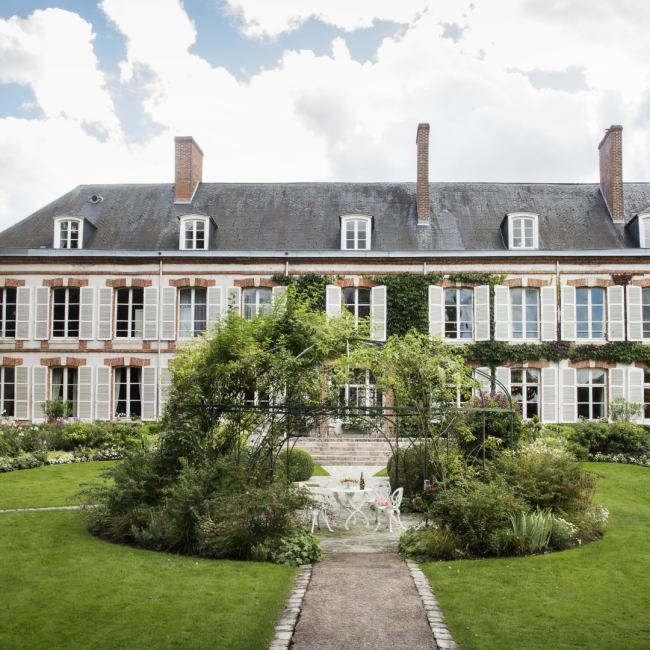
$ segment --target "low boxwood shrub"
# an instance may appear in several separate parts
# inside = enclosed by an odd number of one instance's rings
[[[573,432],[569,439],[573,443],[578,444],[585,448],[592,454],[618,454],[622,453],[639,456],[650,451],[650,436],[644,427],[630,422],[622,421],[606,423],[588,421],[577,424],[573,428]]]
[[[282,451],[278,456],[277,463],[278,469],[286,474],[287,468],[287,457],[289,457],[289,473],[288,480],[293,481],[306,481],[313,475],[314,467],[314,463],[310,454],[303,450],[297,449],[293,449],[289,451]]]

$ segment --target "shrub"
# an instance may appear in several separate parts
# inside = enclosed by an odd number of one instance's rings
[[[311,534],[306,528],[298,527],[293,527],[288,529],[281,538],[276,551],[271,555],[276,563],[294,566],[298,566],[321,561],[323,557],[323,550],[318,539]]]
[[[15,467],[14,469],[11,459],[4,457],[0,457],[0,473],[14,471]]]
[[[37,468],[43,466],[43,462],[38,459],[32,455],[25,455],[14,458],[12,461],[11,460],[13,468],[17,470]]]
[[[613,454],[624,453],[630,455],[640,455],[650,450],[650,436],[643,427],[629,422],[620,421],[612,423],[590,422],[583,422],[575,426],[574,434],[570,437],[571,442],[577,443],[588,449],[590,454]]]
[[[420,562],[432,560],[449,560],[458,559],[464,552],[458,548],[463,544],[458,534],[445,529],[429,527],[418,529],[412,528],[401,535],[398,545],[398,553],[406,557]]]
[[[536,512],[528,514],[524,512],[520,513],[516,516],[511,516],[512,529],[515,536],[526,539],[527,551],[534,553],[539,551],[545,547],[549,541],[553,525],[553,517],[550,510],[541,510],[538,508]]]
[[[288,480],[293,481],[306,481],[313,475],[314,467],[314,463],[310,454],[303,450],[297,449],[293,449],[289,452],[283,451],[278,455],[277,464],[280,470],[286,473],[287,463],[287,455],[289,455],[289,473]]]
[[[550,546],[557,550],[565,550],[576,546],[580,543],[577,537],[577,527],[564,519],[557,517],[559,518],[554,518],[550,542]]]
[[[643,410],[643,405],[639,403],[629,402],[623,398],[615,398],[609,405],[609,415],[612,422],[621,421],[629,422],[639,417]]]

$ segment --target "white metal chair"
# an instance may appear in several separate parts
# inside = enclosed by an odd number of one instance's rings
[[[334,532],[330,526],[328,514],[333,511],[325,495],[313,491],[303,483],[298,483],[299,488],[305,489],[312,499],[312,503],[305,508],[303,521],[306,521],[310,516],[312,525],[311,530],[312,534],[316,525],[320,530],[320,523],[319,518],[323,519],[330,532]]]
[[[397,521],[403,530],[407,530],[406,529],[401,522],[400,515],[400,508],[403,496],[404,488],[397,488],[390,497],[390,505],[380,506],[382,505],[374,504],[377,512],[377,527],[373,530],[377,531],[381,523],[379,516],[380,512],[385,514],[388,520],[387,523],[391,533],[393,532],[392,525],[392,518],[395,514]]]
[[[368,500],[368,513],[370,516],[370,505],[375,507],[376,522],[378,522],[378,513],[376,501],[376,498],[380,496],[386,498],[390,498],[391,492],[391,488],[390,483],[381,483],[376,486],[374,490],[375,494],[372,500]]]

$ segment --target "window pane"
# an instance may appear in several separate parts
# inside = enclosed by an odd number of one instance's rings
[[[444,294],[445,296],[445,304],[448,305],[456,305],[457,301],[457,290],[453,289],[449,290],[445,290]]]
[[[247,320],[251,320],[255,316],[256,312],[256,288],[247,288],[243,290],[244,318]]]
[[[526,389],[527,402],[532,403],[537,403],[539,398],[539,386],[529,385]]]
[[[343,288],[343,295],[344,301],[349,312],[356,316],[356,292],[354,288],[349,288]]]
[[[605,370],[595,369],[591,370],[591,374],[592,384],[605,384]]]
[[[192,326],[192,315],[191,300],[192,294],[191,289],[181,289],[179,292],[179,336],[184,337],[191,337],[193,329]]]
[[[195,222],[196,230],[196,249],[205,249],[205,222],[198,221]]]
[[[587,305],[589,301],[589,289],[583,288],[576,288],[576,305]]]
[[[473,300],[473,291],[469,289],[461,289],[459,293],[460,295],[460,305],[471,305]]]
[[[590,417],[590,410],[588,402],[587,404],[578,404],[578,408],[577,411],[578,417],[583,417],[589,419]]]
[[[522,383],[522,369],[511,369],[511,383],[520,384]]]
[[[259,288],[258,291],[258,295],[259,313],[262,314],[268,313],[270,309],[272,297],[272,290],[268,288]]]
[[[358,244],[357,248],[360,250],[364,250],[367,248],[366,244],[367,238],[366,227],[367,225],[365,221],[357,221],[358,231]]]
[[[589,397],[590,395],[589,390],[591,390],[587,387],[578,387],[577,390],[577,398],[578,402],[583,403],[589,402]]]
[[[650,305],[650,287],[648,287],[642,289],[642,304],[645,305]]]
[[[589,384],[590,375],[588,369],[578,369],[576,375],[577,373],[577,383],[581,385]]]
[[[198,336],[206,330],[207,325],[206,321],[207,317],[206,305],[207,295],[207,290],[202,288],[194,289],[194,298],[195,302],[194,313],[194,330],[193,332],[194,336]]]
[[[540,376],[540,371],[537,369],[526,369],[526,380],[528,384],[538,384]]]
[[[604,289],[596,288],[591,289],[591,294],[592,304],[604,305],[605,294]]]
[[[510,293],[511,297],[511,305],[521,305],[523,300],[523,292],[521,288],[513,288]]]
[[[63,399],[63,376],[64,368],[54,368],[52,371],[52,382],[51,399],[54,400],[58,398]]]
[[[60,248],[68,248],[68,222],[60,222]]]
[[[79,224],[76,222],[70,222],[70,248],[74,249],[78,248]]]

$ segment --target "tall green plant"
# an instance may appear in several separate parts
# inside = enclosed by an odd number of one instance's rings
[[[511,521],[514,534],[523,537],[527,540],[530,552],[538,552],[547,546],[551,536],[553,525],[553,516],[550,509],[542,510],[538,508],[536,512],[530,513],[522,512],[516,516],[510,516]]]

